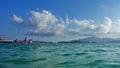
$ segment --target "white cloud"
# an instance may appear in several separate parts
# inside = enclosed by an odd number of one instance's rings
[[[40,34],[40,35],[44,33],[44,34],[50,36],[47,34],[53,35],[51,36],[55,35],[58,35],[63,34],[61,33],[63,29],[64,31],[64,24],[61,22],[63,22],[61,18],[61,20],[59,19],[58,21],[58,18],[48,11],[44,10],[42,11],[44,12],[32,11],[31,12],[31,16],[29,18],[30,23],[29,24],[33,27],[34,27],[31,31],[30,33]]]
[[[112,25],[112,22],[110,18],[106,17],[105,18],[101,24],[99,25],[97,25],[93,22],[95,21],[91,19],[89,20],[81,20],[77,19],[73,18],[75,19],[69,19],[68,17],[65,19],[60,18],[62,17],[57,18],[59,17],[52,14],[52,13],[46,10],[41,11],[43,12],[37,11],[31,11],[30,14],[28,21],[29,21],[28,25],[29,25],[32,27],[28,30],[30,31],[26,34],[33,35],[38,35],[43,37],[44,36],[67,36],[65,37],[77,36],[81,37],[81,36],[85,37],[86,36],[93,36],[102,37],[107,35],[107,32],[108,34],[110,30]],[[23,21],[23,19],[19,17],[18,17],[15,15],[13,15],[14,21],[17,22],[22,22],[26,25]]]
[[[97,27],[95,29],[96,32],[94,33],[97,34],[99,36],[101,36],[107,34],[110,30],[112,26],[112,22],[110,18],[106,17],[105,18],[103,22],[101,22],[101,24]]]
[[[19,23],[23,23],[23,19],[22,18],[17,16],[16,16],[14,13],[12,18],[15,22]]]
[[[118,19],[118,22],[120,22],[120,19]]]
[[[119,34],[120,32],[120,19],[115,19],[117,20],[114,20],[110,31],[114,33],[115,33]]]
[[[94,24],[94,21],[92,20],[81,20],[73,19],[71,20],[71,24],[68,25],[68,27],[73,25],[75,27],[73,28],[74,27],[70,28],[72,27],[68,28],[69,29],[68,32],[69,36],[71,33],[73,36],[76,35],[81,36],[79,35],[86,36],[93,36],[102,37],[109,32],[112,25],[112,21],[109,19],[111,18],[105,17],[104,21],[100,23],[102,24],[98,25]]]
[[[103,29],[104,33],[108,33],[112,25],[112,20],[111,22],[110,18],[106,17],[105,18],[103,22],[103,23],[99,26]]]

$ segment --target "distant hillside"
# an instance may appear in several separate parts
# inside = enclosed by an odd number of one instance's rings
[[[120,42],[120,39],[107,38],[101,38],[93,37],[90,37],[82,39],[67,41],[62,41],[58,43],[103,43],[116,42]]]

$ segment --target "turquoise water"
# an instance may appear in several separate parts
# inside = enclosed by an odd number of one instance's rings
[[[29,44],[21,43],[10,43],[4,44],[6,43],[0,43],[0,68],[120,68],[120,43],[35,43]]]

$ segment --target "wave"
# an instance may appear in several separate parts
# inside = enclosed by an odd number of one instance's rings
[[[6,62],[16,64],[27,64],[31,62],[35,62],[48,60],[46,59],[48,58],[44,58],[34,59],[30,59],[28,60],[24,58],[21,58],[17,59],[13,59],[4,61]]]

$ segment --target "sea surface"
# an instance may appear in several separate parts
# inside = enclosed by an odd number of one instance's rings
[[[120,43],[30,43],[32,44],[24,43],[0,43],[0,68],[120,68]]]

